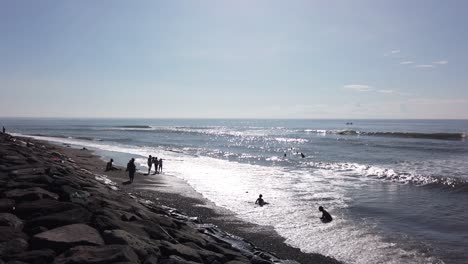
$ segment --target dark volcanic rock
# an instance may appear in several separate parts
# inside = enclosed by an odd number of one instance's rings
[[[138,257],[135,253],[131,248],[127,246],[117,245],[108,245],[106,246],[97,247],[87,246],[78,246],[70,249],[55,259],[54,264],[75,264],[79,263],[84,264],[101,264],[122,262],[135,263],[139,263]]]
[[[183,258],[179,256],[174,255],[170,255],[169,258],[161,260],[159,263],[162,264],[199,264],[198,262],[188,261]],[[245,264],[244,262],[243,264]]]
[[[48,215],[35,218],[31,220],[26,223],[26,229],[30,229],[39,226],[45,227],[49,229],[61,226],[80,223],[87,223],[90,221],[92,214],[87,210],[83,208],[77,208],[70,210]]]
[[[9,256],[9,259],[34,264],[45,264],[53,262],[55,255],[56,255],[54,251],[50,249],[42,249],[44,250],[39,250],[27,251]]]
[[[148,239],[140,236],[136,236],[127,232],[123,230],[107,230],[103,232],[103,237],[107,245],[108,244],[114,244],[127,245],[131,247],[138,255],[142,260],[146,259],[149,255],[156,256],[160,256],[159,245],[155,242]]]
[[[164,241],[163,241],[161,246],[160,248],[161,252],[165,255],[175,255],[180,256],[187,260],[196,262],[201,263],[203,262],[201,257],[197,250],[194,249],[181,244],[174,244]]]
[[[5,195],[6,198],[13,199],[18,202],[19,201],[30,201],[44,199],[58,199],[59,196],[56,194],[43,189],[44,188],[36,187],[32,187],[34,188],[20,189],[14,189],[6,192]]]
[[[27,239],[28,237],[28,236],[19,230],[11,228],[11,227],[4,226],[0,226],[0,242],[3,242],[11,240],[18,238]]]
[[[12,212],[14,209],[15,205],[15,201],[11,199],[0,199],[0,212]]]
[[[12,240],[11,240],[0,243],[0,256],[6,256],[18,253],[25,251],[28,247],[29,246],[26,240],[21,238],[17,238]]]
[[[66,202],[62,202],[54,200],[48,199],[41,200],[31,201],[27,201],[17,204],[16,207],[15,214],[24,219],[30,219],[34,217],[70,210],[78,208],[82,208],[80,205],[72,203]]]
[[[0,226],[8,226],[14,228],[12,229],[16,229],[21,230],[23,227],[23,221],[14,215],[9,213],[0,213]]]
[[[91,227],[87,225],[83,224],[73,224],[54,229],[35,235],[32,239],[32,248],[51,248],[57,251],[63,251],[69,248],[80,245],[104,245],[104,241],[98,231]]]

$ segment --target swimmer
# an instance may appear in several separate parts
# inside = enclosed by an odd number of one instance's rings
[[[319,206],[319,211],[323,212],[322,213],[322,217],[320,217],[320,219],[323,223],[327,223],[332,221],[333,219],[331,215],[321,206]]]

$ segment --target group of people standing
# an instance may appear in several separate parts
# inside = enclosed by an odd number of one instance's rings
[[[163,163],[163,159],[161,158],[160,157],[159,161],[157,157],[152,157],[150,154],[147,161],[148,169],[148,175],[150,175],[151,171],[151,170],[154,164],[154,171],[153,175],[155,174],[162,173]]]

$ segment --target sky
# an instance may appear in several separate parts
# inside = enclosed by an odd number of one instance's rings
[[[170,1],[72,0],[68,1],[0,0],[0,117],[75,117],[152,118],[388,118],[468,119],[468,15],[468,1],[394,0],[255,1],[247,0],[225,1]]]

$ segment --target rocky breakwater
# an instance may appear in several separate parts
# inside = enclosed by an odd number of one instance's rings
[[[294,263],[294,261],[279,260],[275,256],[259,250],[246,241],[229,235],[209,225],[204,225],[171,209],[143,200],[119,190],[114,186],[103,183],[95,174],[82,168],[70,159],[58,152],[53,148],[38,141],[22,139],[0,133],[0,263],[52,263],[61,264],[84,263],[210,263],[256,263],[260,264],[277,263]]]

